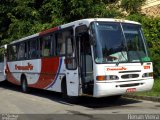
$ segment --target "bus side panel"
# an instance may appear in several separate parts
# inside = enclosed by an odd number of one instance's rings
[[[39,76],[38,80],[34,83],[30,84],[29,82],[29,86],[32,87],[43,89],[46,89],[49,85],[53,84],[56,80],[57,76],[56,77],[60,63],[60,58],[58,57],[53,57],[51,58],[43,58],[41,59],[41,63],[38,65],[41,65],[41,71],[39,72]]]
[[[8,62],[7,65],[7,69],[6,67],[7,71],[7,76],[6,76],[8,81],[14,84],[20,85],[18,84],[20,84],[20,80],[16,78],[18,77],[17,76],[18,72],[17,74],[15,70],[14,71],[16,62]]]
[[[5,63],[4,62],[0,62],[0,81],[4,81],[6,79],[5,72],[4,73],[5,69]]]
[[[62,64],[62,59],[58,57],[53,57],[51,58],[45,58],[33,60],[18,61],[12,62],[8,62],[7,66],[8,74],[7,72],[7,77],[8,81],[13,82],[11,83],[18,84],[19,86],[21,79],[21,75],[24,74],[26,76],[27,82],[29,86],[30,87],[42,89],[47,89],[53,86],[57,80],[59,76],[60,69]],[[64,76],[63,74],[62,78]],[[54,88],[56,88],[55,85]],[[52,90],[51,88],[50,90]]]
[[[52,91],[61,92],[61,84],[62,80],[65,76],[65,72],[66,68],[65,69],[64,59],[66,58],[62,57],[61,57],[59,61],[59,65],[54,79],[51,84],[46,87],[45,89]],[[53,60],[52,62],[54,62]]]
[[[40,59],[36,60],[30,60],[18,61],[8,62],[7,65],[7,80],[10,82],[14,84],[18,84],[18,86],[21,82],[21,78],[22,74],[24,74],[27,80],[28,84],[31,84],[36,83],[39,77],[39,74],[41,69],[39,63],[40,65],[41,61]]]

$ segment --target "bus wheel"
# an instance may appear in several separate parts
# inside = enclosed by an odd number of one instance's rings
[[[27,79],[24,77],[22,77],[21,84],[22,91],[25,93],[27,93],[29,90],[27,82]]]
[[[62,97],[65,98],[67,97],[67,89],[66,80],[63,80],[61,84],[61,87]]]

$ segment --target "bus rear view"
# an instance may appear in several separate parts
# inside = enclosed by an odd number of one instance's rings
[[[146,45],[146,41],[145,40],[142,32],[141,25],[137,23],[138,24],[123,22],[110,22],[100,21],[96,21],[91,23],[91,30],[93,45],[93,54],[94,62],[93,66],[94,74],[94,82],[95,80],[94,89],[94,97],[112,96],[117,95],[121,95],[126,93],[142,91],[146,91],[151,89],[153,85],[154,80],[153,79],[153,72],[152,63],[149,58]]]

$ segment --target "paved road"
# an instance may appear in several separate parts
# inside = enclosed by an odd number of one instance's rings
[[[63,99],[59,93],[41,90],[32,90],[31,94],[26,94],[22,93],[19,87],[11,84],[5,83],[0,83],[0,114],[48,114],[53,115],[61,114],[61,116],[66,117],[66,115],[77,115],[75,120],[78,120],[78,116],[81,120],[83,116],[85,118],[82,120],[89,119],[100,119],[99,118],[99,116],[104,119],[106,118],[106,114],[110,114],[115,117],[117,116],[120,120],[121,117],[125,117],[126,119],[128,115],[129,115],[136,114],[160,114],[160,103],[152,102],[151,101],[137,100],[125,98],[122,98],[117,101],[113,101],[109,100],[106,98],[101,98],[97,99],[93,98],[85,98],[87,97],[80,98],[78,103],[76,104],[72,104],[67,102]],[[123,116],[118,116],[116,115],[118,114],[129,114],[127,115]],[[70,117],[73,119],[73,116],[67,116]],[[38,117],[42,118],[44,117],[40,116]],[[97,116],[94,118],[94,114],[95,115]],[[158,116],[159,118],[160,120],[160,116]]]

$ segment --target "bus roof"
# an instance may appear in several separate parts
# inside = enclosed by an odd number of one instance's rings
[[[0,48],[4,48],[7,49],[7,44],[0,46]]]
[[[94,21],[98,21],[111,22],[116,22],[127,23],[141,25],[140,23],[133,21],[120,19],[106,18],[91,18],[87,19],[83,19],[75,21],[65,24],[61,25],[57,27],[54,27],[50,29],[42,31],[38,33],[25,37],[18,40],[16,40],[10,43],[11,44],[12,44],[26,40],[40,36],[53,32],[58,30],[72,26],[87,25],[88,27],[90,23]]]

